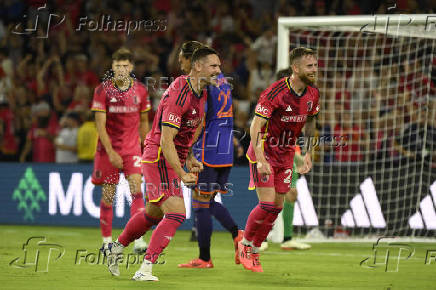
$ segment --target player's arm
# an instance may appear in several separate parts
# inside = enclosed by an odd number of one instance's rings
[[[312,115],[314,116],[308,116],[306,123],[304,127],[304,134],[307,138],[306,153],[304,156],[304,165],[300,168],[299,173],[304,174],[309,172],[312,167],[312,163],[311,159],[312,149],[313,149],[311,145],[312,143],[311,138],[313,138],[315,134],[316,122],[316,115]]]
[[[271,169],[268,162],[266,160],[263,149],[263,142],[261,130],[267,123],[267,119],[264,118],[257,115],[255,115],[251,124],[250,128],[250,132],[251,142],[255,153],[257,164],[258,171],[260,174],[271,175]]]
[[[149,126],[148,117],[148,112],[142,112],[140,115],[140,129],[139,127],[140,133],[141,144],[144,144],[144,141],[147,134],[150,128]]]
[[[190,147],[186,162],[186,166],[190,173],[198,173],[202,171],[203,170],[203,166],[202,162],[199,162],[192,152],[192,147]],[[199,137],[203,129],[204,125],[204,121],[205,117],[203,117],[200,123],[200,124],[194,134],[193,139],[194,140],[193,144],[197,143]]]
[[[160,144],[165,159],[173,169],[186,185],[191,185],[195,184],[196,180],[196,176],[194,174],[185,172],[180,162],[174,143],[174,139],[178,133],[178,129],[166,125],[162,125],[162,131],[161,135]]]
[[[113,149],[110,138],[107,132],[106,127],[106,112],[97,112],[99,111],[95,112],[95,118],[96,128],[101,142],[105,149],[110,161],[113,166],[120,169],[123,167],[123,163],[122,159],[118,153]]]

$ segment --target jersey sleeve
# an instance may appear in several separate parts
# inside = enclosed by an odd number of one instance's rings
[[[146,112],[148,112],[151,108],[151,104],[148,92],[144,85],[141,84],[139,85],[140,89],[140,111],[141,113]]]
[[[269,119],[272,115],[273,111],[278,107],[278,96],[286,87],[283,82],[276,82],[264,91],[261,95],[255,109],[255,115],[256,115],[265,119]]]
[[[316,89],[314,95],[315,96],[314,98],[312,107],[308,114],[310,116],[314,116],[318,114],[320,110],[319,99],[319,91],[320,90]]]
[[[91,110],[94,111],[106,112],[106,95],[102,85],[99,85],[94,91],[93,101],[92,103]]]
[[[187,82],[180,91],[180,87],[170,87],[164,96],[162,97],[167,99],[166,100],[163,106],[161,124],[165,126],[174,127],[172,128],[180,129],[182,121],[182,116],[187,110],[189,106],[189,91],[190,89]]]

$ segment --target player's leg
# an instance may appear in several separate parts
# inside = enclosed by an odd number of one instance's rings
[[[211,197],[210,208],[211,213],[220,223],[225,229],[231,233],[235,251],[235,263],[240,264],[238,252],[238,242],[242,239],[243,231],[238,229],[238,227],[227,208],[221,203],[215,201],[215,197]],[[217,188],[221,194],[228,194],[227,186],[228,178],[232,167],[225,167],[223,168],[216,168],[215,170],[218,175],[216,179],[217,181]]]
[[[210,244],[213,227],[212,226],[212,219],[210,209],[210,202],[212,195],[208,194],[200,194],[200,189],[196,188],[196,189],[192,191],[192,203],[194,211],[197,221],[197,231],[198,235],[197,238],[199,250],[199,259],[194,259],[185,264],[179,264],[178,267],[183,268],[213,268],[213,264],[211,260],[210,251]],[[199,177],[199,183],[203,178],[201,173]]]
[[[113,209],[112,205],[113,201],[116,191],[116,186],[119,181],[119,171],[117,168],[113,167],[109,160],[109,158],[105,151],[97,151],[95,156],[94,163],[94,167],[92,175],[92,183],[96,185],[102,185],[102,197],[100,203],[100,227],[102,235],[103,243],[106,244],[112,242],[112,229]]]
[[[247,269],[251,270],[252,264],[251,254],[253,245],[253,241],[258,231],[270,212],[275,211],[275,200],[276,194],[274,186],[274,171],[269,177],[260,176],[257,172],[257,163],[250,163],[250,183],[255,185],[259,200],[258,205],[251,211],[246,223],[243,239],[238,245],[239,256],[241,264]]]

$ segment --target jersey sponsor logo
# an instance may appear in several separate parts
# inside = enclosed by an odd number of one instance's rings
[[[307,118],[307,115],[298,115],[296,116],[282,116],[281,119],[282,122],[305,122]]]
[[[259,105],[256,108],[256,112],[262,115],[269,115],[269,111],[270,111],[269,109],[263,106]]]
[[[109,112],[112,113],[128,113],[137,112],[138,110],[139,109],[135,106],[109,106]]]
[[[110,100],[111,103],[113,103],[117,102],[117,99],[114,97],[113,96]]]
[[[289,104],[288,107],[286,109],[287,112],[291,112],[292,110],[291,106]]]
[[[180,124],[181,120],[181,117],[174,115],[176,114],[170,113],[169,116],[168,120],[171,122],[173,122],[177,124]]]

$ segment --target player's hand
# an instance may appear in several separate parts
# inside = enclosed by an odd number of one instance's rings
[[[308,153],[304,156],[303,163],[299,168],[298,166],[298,171],[300,174],[304,174],[308,173],[311,169],[312,168],[312,164],[311,157],[309,153]]]
[[[187,168],[190,173],[198,173],[202,171],[203,169],[203,164],[197,160],[197,159],[193,156],[186,160],[186,164]]]
[[[263,176],[268,176],[272,174],[271,168],[269,163],[265,160],[263,161],[259,161],[258,159],[257,164],[257,168],[258,174],[262,175]]]
[[[123,161],[120,155],[115,151],[111,151],[109,152],[108,153],[109,159],[112,165],[117,168],[120,169],[124,168],[123,167]]]
[[[182,182],[187,186],[192,186],[196,184],[197,180],[197,176],[195,174],[191,173],[189,173],[185,172],[181,177]]]

